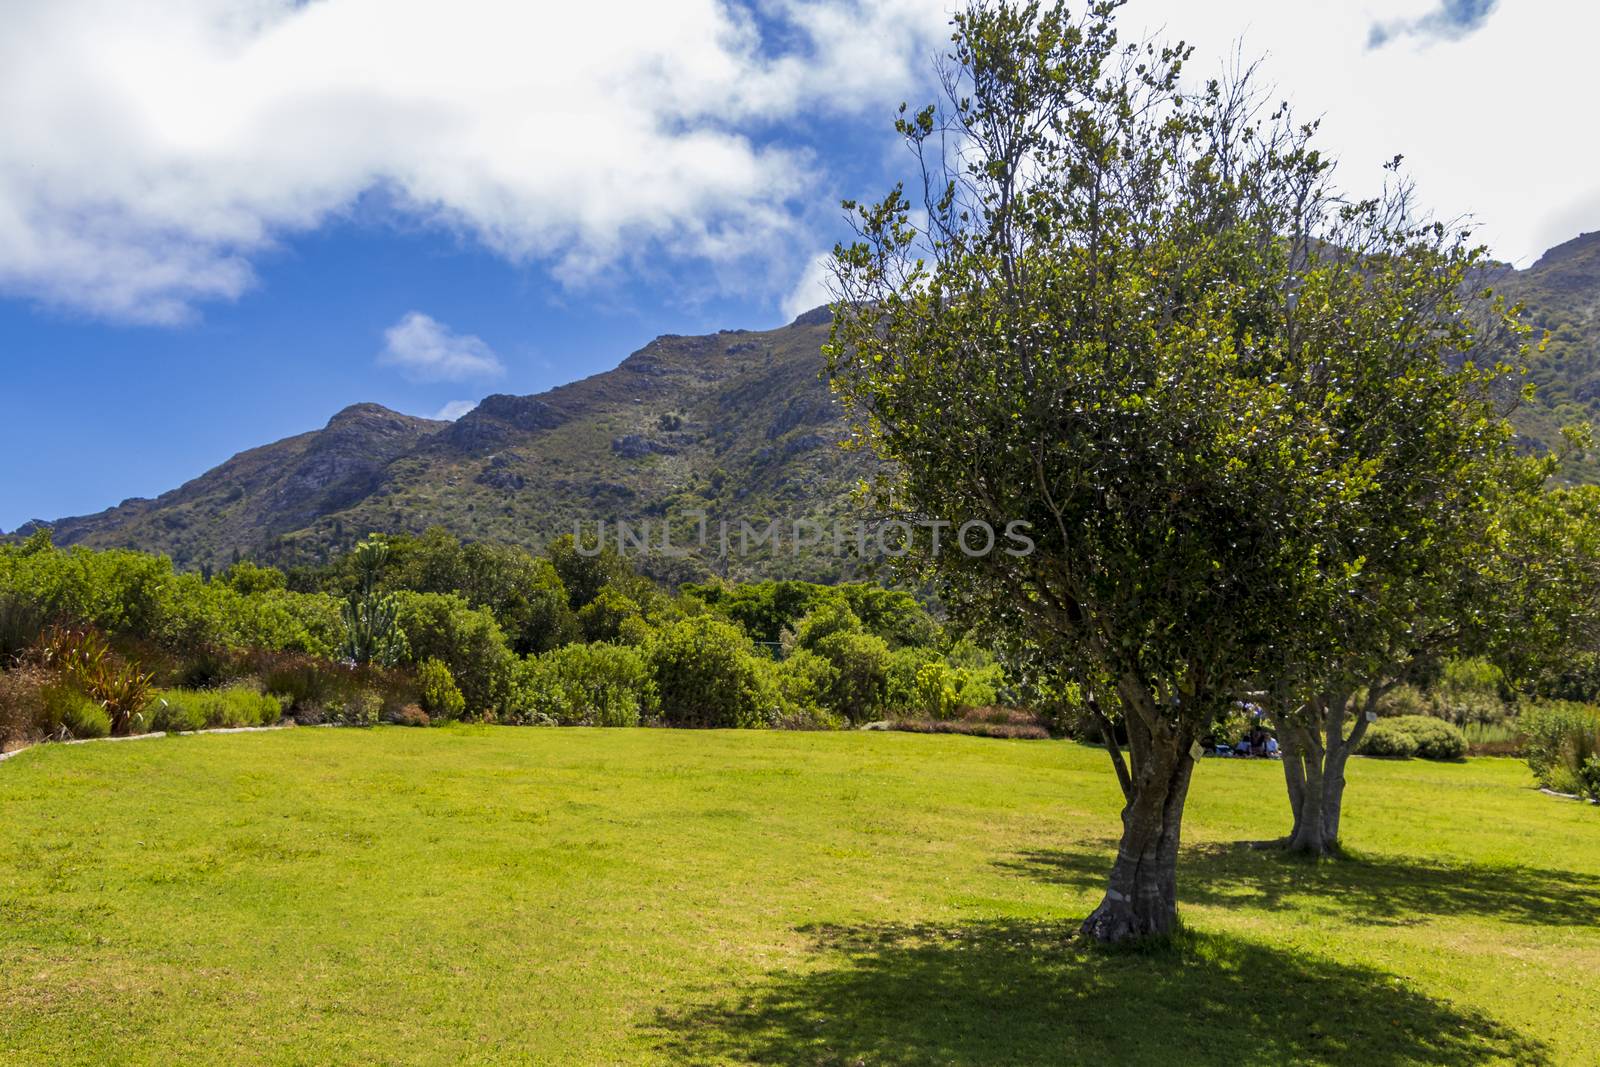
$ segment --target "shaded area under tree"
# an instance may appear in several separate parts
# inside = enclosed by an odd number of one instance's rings
[[[1274,911],[1289,908],[1292,896],[1314,900],[1329,912],[1372,925],[1398,925],[1456,915],[1484,916],[1531,926],[1592,926],[1600,914],[1600,877],[1576,872],[1528,867],[1354,855],[1333,862],[1233,845],[1202,845],[1184,849],[1180,862],[1185,903]],[[1104,878],[1107,850],[1114,850],[1117,842],[1106,841],[1101,849],[1035,850],[1002,862],[999,866],[1026,876],[1088,892],[1098,889]]]
[[[886,925],[808,928],[821,966],[815,970],[776,972],[741,997],[660,1014],[655,1024],[660,1049],[676,1061],[790,1064],[1264,1063],[1456,1064],[1548,1058],[1549,1050],[1484,1016],[1422,995],[1396,976],[1371,968],[1283,951],[1249,940],[1186,931],[1158,949],[1109,951],[1076,940],[1077,922],[994,921],[949,925]],[[1096,879],[1103,877],[1104,857],[1097,857]]]

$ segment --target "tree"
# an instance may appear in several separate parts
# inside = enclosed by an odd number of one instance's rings
[[[627,564],[612,547],[602,544],[591,549],[579,545],[570,533],[554,539],[546,546],[546,554],[561,580],[568,595],[571,609],[575,612],[580,610],[596,597],[602,588],[628,572]]]
[[[403,658],[406,650],[404,632],[397,623],[398,604],[394,595],[379,593],[378,588],[390,552],[382,537],[372,536],[356,545],[351,554],[357,584],[340,609],[345,636],[342,651],[346,658],[356,663],[374,662],[386,666],[392,666]]]
[[[780,697],[764,685],[751,642],[738,627],[707,615],[683,619],[663,629],[649,645],[646,655],[663,722],[671,726],[710,728],[758,727],[770,724]]]
[[[1487,649],[1496,620],[1510,610],[1505,519],[1539,493],[1554,461],[1518,457],[1507,413],[1523,392],[1515,386],[1520,373],[1499,358],[1524,353],[1518,315],[1476,281],[1487,254],[1462,231],[1416,221],[1410,185],[1400,181],[1372,200],[1350,205],[1320,182],[1303,196],[1294,231],[1298,299],[1284,306],[1279,332],[1311,355],[1330,434],[1328,457],[1351,476],[1345,500],[1313,530],[1316,563],[1284,609],[1304,616],[1263,662],[1260,699],[1278,728],[1294,824],[1279,844],[1320,857],[1337,851],[1348,758],[1359,747],[1383,695],[1449,655],[1474,655]]]
[[[507,644],[504,632],[487,608],[473,608],[459,595],[442,593],[416,593],[407,591],[395,594],[399,624],[408,639],[411,662],[419,664],[431,658],[446,664],[464,699],[466,714],[475,717],[490,715],[506,707],[513,693],[516,661]]]
[[[523,655],[546,651],[578,638],[578,624],[568,604],[567,592],[550,561],[535,557],[520,547],[482,542],[463,544],[446,530],[434,526],[418,537],[401,536],[390,539],[391,560],[386,587],[423,592],[460,594],[474,607],[488,607],[505,631],[513,650]]]
[[[1028,523],[1035,548],[974,555],[920,545],[916,559],[938,582],[952,613],[1018,650],[1064,691],[1076,686],[1103,725],[1124,799],[1122,838],[1105,897],[1083,925],[1087,936],[1113,942],[1169,933],[1176,922],[1176,856],[1198,741],[1212,721],[1257,687],[1267,665],[1324,658],[1330,643],[1328,609],[1360,588],[1337,531],[1382,483],[1344,441],[1357,405],[1383,440],[1408,433],[1406,405],[1441,380],[1423,356],[1375,329],[1341,337],[1345,315],[1365,315],[1363,277],[1400,249],[1429,249],[1392,267],[1397,284],[1433,286],[1432,269],[1469,270],[1474,260],[1456,232],[1386,213],[1394,201],[1342,202],[1327,191],[1329,163],[1312,145],[1315,128],[1259,106],[1248,73],[1186,94],[1179,86],[1186,48],[1117,44],[1112,0],[1073,20],[1062,5],[976,4],[957,16],[941,105],[902,115],[897,124],[921,166],[919,206],[899,186],[877,205],[851,204],[858,239],[834,253],[838,298],[828,364],[862,440],[890,461],[878,503],[922,521]],[[1437,355],[1472,327],[1462,315],[1428,343]],[[1340,249],[1344,229],[1374,239],[1354,259]],[[1419,368],[1423,382],[1383,377],[1397,365]],[[1115,743],[1114,716],[1126,730],[1127,754]]]

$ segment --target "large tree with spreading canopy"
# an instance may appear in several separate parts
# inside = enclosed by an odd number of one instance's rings
[[[1479,255],[1459,232],[1415,218],[1402,184],[1371,200],[1344,200],[1331,187],[1329,161],[1313,147],[1315,128],[1261,107],[1247,71],[1195,86],[1185,79],[1186,47],[1119,43],[1112,24],[1119,2],[1095,2],[1076,18],[1062,5],[978,3],[956,16],[940,104],[902,114],[898,124],[920,168],[914,196],[899,186],[877,205],[848,204],[859,236],[835,252],[838,298],[829,370],[855,416],[858,435],[891,462],[881,490],[889,507],[932,521],[1030,522],[1037,548],[1029,555],[923,551],[952,608],[1084,689],[1100,714],[1122,717],[1128,750],[1108,746],[1125,796],[1122,837],[1105,897],[1083,928],[1105,942],[1166,934],[1176,923],[1176,864],[1183,811],[1200,739],[1210,724],[1276,670],[1305,692],[1297,664],[1326,664],[1344,632],[1335,610],[1362,594],[1367,548],[1382,541],[1355,518],[1378,512],[1388,464],[1423,434],[1417,479],[1433,461],[1469,494],[1479,458],[1498,455],[1508,438],[1492,396],[1498,371],[1461,358],[1505,327],[1504,315],[1465,300]],[[1425,492],[1390,502],[1393,526],[1427,511]]]

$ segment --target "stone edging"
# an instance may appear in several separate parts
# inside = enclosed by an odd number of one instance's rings
[[[166,730],[119,737],[77,739],[61,742],[40,742],[23,746],[8,752],[0,753],[0,762],[4,762],[25,752],[46,745],[76,745],[103,742],[125,742],[161,738],[170,735]],[[172,736],[194,736],[208,734],[228,734],[275,731],[296,728],[294,724],[256,727],[218,728],[195,731],[170,732]]]
[[[1587,799],[1578,795],[1560,792],[1544,787],[1540,787],[1539,792],[1553,797],[1583,802],[1600,805],[1600,800],[1591,799]]]

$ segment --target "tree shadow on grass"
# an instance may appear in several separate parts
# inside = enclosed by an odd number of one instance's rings
[[[1468,1064],[1505,1059],[1538,1062],[1549,1050],[1481,1015],[1422,996],[1395,976],[1370,968],[1288,953],[1245,939],[1186,931],[1162,948],[1141,952],[1111,952],[1073,941],[1077,922],[988,921],[950,926],[904,925],[813,929],[817,967],[775,973],[742,996],[660,1015],[655,1026],[659,1049],[675,1062],[746,1062],[772,1064],[929,1064],[984,1065],[1097,1063],[1206,1064]]]
[[[1373,925],[1408,925],[1439,916],[1476,915],[1522,924],[1592,926],[1600,914],[1600,878],[1569,871],[1351,855],[1330,861],[1316,862],[1277,850],[1257,850],[1235,845],[1201,845],[1184,849],[1179,866],[1179,903],[1236,906],[1272,911],[1308,907],[1347,915],[1351,922]],[[999,865],[1020,874],[1086,891],[1102,890],[1116,851],[1116,841],[1108,841],[1102,850],[1042,850],[1023,853]]]

